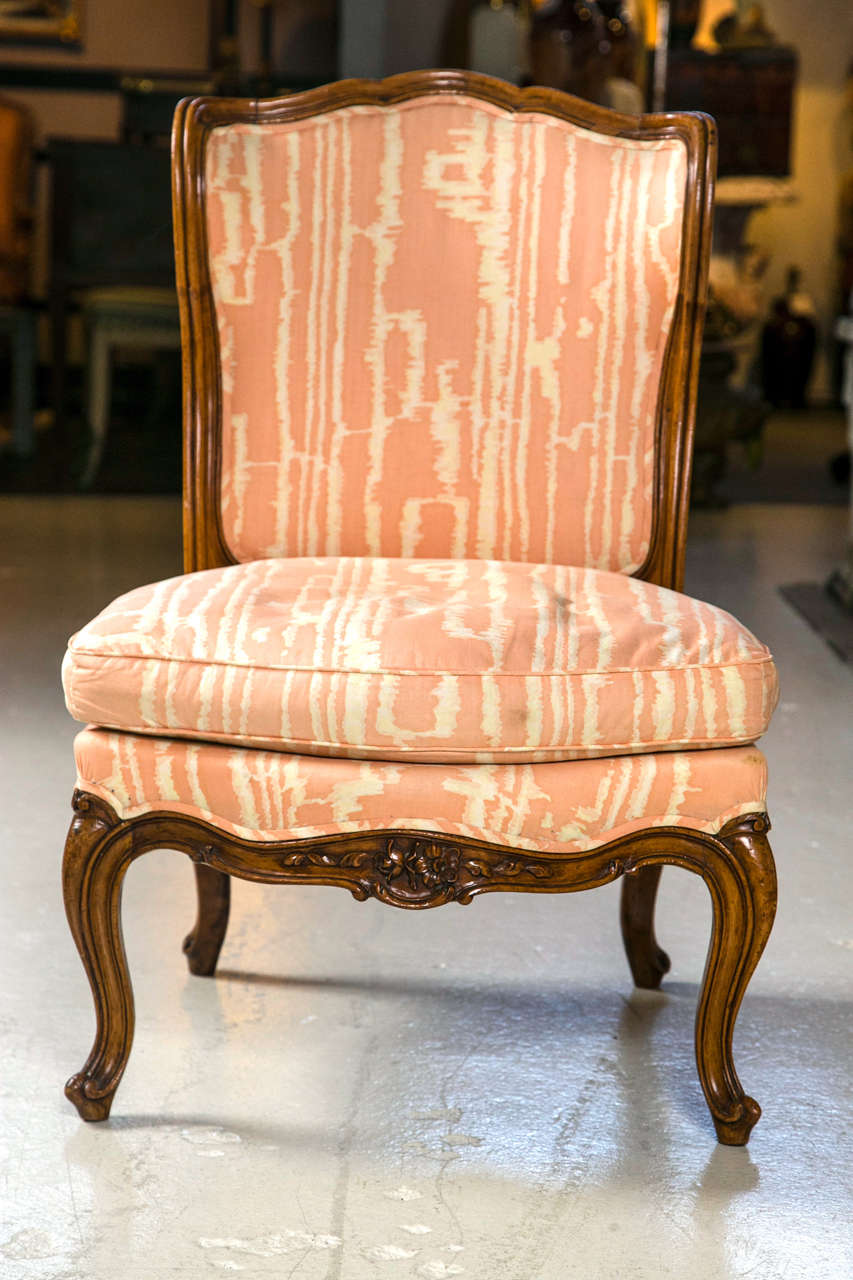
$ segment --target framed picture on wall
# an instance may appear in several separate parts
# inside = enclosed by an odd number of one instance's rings
[[[83,0],[0,0],[0,44],[32,42],[77,46],[81,45]]]

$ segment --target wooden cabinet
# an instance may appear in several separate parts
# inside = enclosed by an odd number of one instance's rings
[[[667,110],[702,110],[713,116],[719,131],[719,176],[748,175],[784,176],[790,173],[791,117],[797,62],[795,51],[783,45],[729,50],[714,54],[694,49],[674,49],[669,52],[665,106]]]

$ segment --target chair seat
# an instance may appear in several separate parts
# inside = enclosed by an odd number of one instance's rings
[[[74,743],[78,787],[106,801],[122,819],[167,812],[202,821],[235,836],[259,842],[280,842],[386,829],[434,832],[548,854],[580,853],[650,827],[667,826],[715,834],[735,817],[766,810],[767,766],[760,749],[753,746],[689,752],[672,751],[615,758],[514,766],[454,764],[439,768],[426,763],[370,762],[246,749],[219,744],[84,729]]]
[[[80,720],[133,732],[196,738],[299,753],[406,761],[523,763],[749,743],[765,730],[777,696],[776,672],[768,650],[725,611],[668,590],[610,572],[546,565],[468,561],[323,557],[264,560],[185,575],[122,595],[71,639],[63,670],[68,709]]]

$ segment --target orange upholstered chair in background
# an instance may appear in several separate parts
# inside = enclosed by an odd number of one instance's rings
[[[667,863],[701,874],[712,893],[714,925],[697,1017],[698,1072],[721,1142],[744,1143],[760,1109],[741,1089],[731,1055],[733,1021],[773,920],[776,884],[766,834],[765,763],[752,741],[765,730],[777,693],[769,652],[727,613],[680,595],[692,428],[709,241],[714,127],[701,115],[621,116],[545,89],[520,90],[480,76],[438,71],[338,85],[264,103],[189,99],[178,108],[174,134],[175,219],[185,378],[185,575],[120,597],[71,640],[63,674],[70,710],[89,725],[76,739],[78,784],[63,873],[68,916],[94,991],[99,1026],[91,1057],[66,1088],[84,1119],[106,1118],[131,1047],[133,1002],[119,924],[121,884],[127,864],[150,848],[176,847],[196,862],[200,916],[185,946],[193,973],[213,973],[227,923],[229,875],[276,883],[331,884],[405,908],[429,907],[495,890],[574,891],[624,877],[623,934],[636,983],[656,987],[669,963],[654,941],[653,908],[660,868]]]

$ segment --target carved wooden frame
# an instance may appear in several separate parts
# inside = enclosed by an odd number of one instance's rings
[[[243,840],[203,821],[160,810],[122,821],[103,798],[78,790],[65,852],[63,882],[67,915],[92,988],[97,1017],[95,1044],[84,1066],[66,1085],[66,1093],[86,1121],[106,1119],[130,1052],[135,1014],[120,921],[122,882],[129,863],[151,849],[170,848],[187,853],[197,868],[198,918],[184,945],[191,973],[212,975],[227,928],[231,876],[268,883],[338,885],[360,900],[370,897],[406,909],[425,909],[492,891],[576,892],[624,877],[621,916],[623,939],[634,980],[639,987],[657,988],[670,963],[655,939],[653,913],[662,866],[679,866],[702,876],[712,896],[713,926],[696,1019],[696,1056],[700,1080],[721,1143],[744,1144],[761,1110],[742,1090],[732,1059],[732,1031],[744,992],[767,939],[775,912],[776,886],[766,813],[748,814],[710,835],[679,827],[650,828],[582,853],[548,854],[430,832],[383,830],[277,843]],[[220,398],[218,350],[208,267],[204,210],[204,149],[209,130],[234,122],[276,123],[359,103],[390,104],[426,94],[466,94],[514,111],[541,111],[606,134],[647,139],[679,137],[687,146],[688,170],[679,294],[665,357],[657,408],[654,519],[649,555],[636,576],[676,589],[681,587],[700,342],[710,240],[715,137],[713,122],[697,114],[625,117],[545,88],[520,89],[470,72],[415,72],[379,82],[351,81],[271,101],[186,99],[177,110],[173,135],[173,180],[177,273],[183,334],[184,402],[184,546],[186,571],[231,564],[219,517]]]
[[[768,938],[777,905],[775,871],[766,833],[770,825],[765,814],[750,814],[729,823],[715,837],[678,827],[652,829],[614,840],[585,853],[543,854],[429,832],[384,830],[278,843],[251,841],[227,834],[200,820],[161,811],[122,821],[102,798],[77,790],[63,866],[63,888],[69,922],[92,988],[97,1016],[96,1040],[84,1067],[67,1082],[66,1093],[85,1120],[105,1120],[131,1051],[135,1008],[121,929],[121,893],[126,867],[145,852],[163,847],[185,852],[196,864],[200,914],[183,947],[193,974],[213,974],[228,922],[230,876],[272,884],[322,884],[347,888],[359,902],[371,897],[405,909],[424,909],[456,901],[464,905],[484,891],[571,892],[597,887],[624,875],[637,880],[642,892],[623,900],[622,932],[636,985],[655,989],[670,963],[654,937],[653,908],[661,867],[672,864],[702,876],[712,897],[713,926],[696,1018],[695,1045],[699,1077],[720,1143],[743,1145],[761,1113],[758,1104],[743,1091],[732,1058],[732,1034],[743,994]]]

